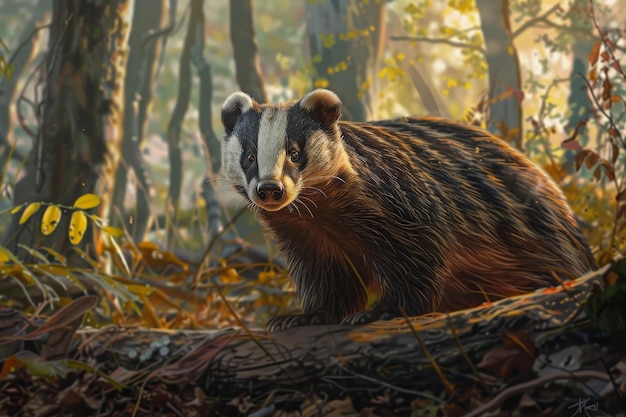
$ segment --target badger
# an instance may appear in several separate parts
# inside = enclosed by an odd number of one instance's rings
[[[475,306],[504,297],[521,294],[582,275],[595,267],[595,260],[561,191],[539,167],[505,142],[476,127],[434,117],[407,117],[371,122],[340,121],[341,101],[334,92],[318,88],[293,103],[260,104],[241,91],[229,95],[221,107],[221,118],[225,133],[222,143],[222,166],[225,177],[258,213],[258,219],[273,236],[283,256],[304,313],[272,318],[267,326],[271,332],[299,325],[330,323],[359,324],[382,318],[419,315],[434,311],[451,311]],[[367,308],[369,296],[378,297],[373,307]]]

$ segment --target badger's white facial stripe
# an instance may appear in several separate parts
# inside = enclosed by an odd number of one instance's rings
[[[265,111],[261,119],[258,138],[258,150],[257,159],[259,179],[281,178],[283,169],[286,142],[287,120],[287,110],[272,108]]]
[[[236,181],[237,185],[243,186],[246,182],[245,175],[241,168],[241,164],[240,159],[243,152],[242,146],[240,140],[235,135],[231,135],[228,139],[222,141],[221,155],[222,159],[222,168],[226,177],[232,180],[237,179]]]

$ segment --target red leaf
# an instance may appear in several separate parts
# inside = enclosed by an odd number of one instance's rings
[[[585,166],[589,169],[590,169],[600,160],[600,156],[595,152],[590,150],[589,154],[585,160]]]
[[[578,151],[582,150],[583,148],[578,141],[574,138],[564,140],[561,144],[561,146],[565,149],[571,150]]]
[[[602,62],[607,62],[609,59],[610,58],[608,53],[605,51],[603,51],[600,55]]]
[[[605,174],[608,179],[612,181],[615,181],[615,169],[613,165],[608,161],[602,158],[601,162],[601,166],[604,167]]]
[[[589,154],[594,152],[588,149],[582,149],[576,156],[576,171],[580,170],[581,167],[583,163]]]
[[[601,45],[601,41],[596,41],[593,46],[588,59],[590,67],[593,67],[597,62],[600,50]]]

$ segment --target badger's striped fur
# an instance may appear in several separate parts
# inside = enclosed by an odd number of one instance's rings
[[[359,322],[376,316],[360,313],[366,306],[368,290],[379,295],[379,310],[396,315],[415,315],[436,310],[448,310],[477,305],[483,301],[521,293],[558,282],[554,277],[573,278],[594,268],[594,260],[562,193],[540,169],[516,150],[482,130],[436,118],[403,118],[367,123],[339,121],[341,101],[332,91],[314,90],[294,104],[260,105],[243,93],[233,93],[222,106],[222,121],[226,131],[222,146],[223,170],[236,189],[259,209],[260,220],[272,232],[287,260],[289,269],[304,311],[304,316],[273,319],[271,330],[317,321],[322,316],[329,322]]]

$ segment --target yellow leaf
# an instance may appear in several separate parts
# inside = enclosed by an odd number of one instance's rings
[[[275,279],[277,274],[273,271],[269,271],[265,272],[260,272],[258,275],[258,279],[259,283],[264,285],[270,283]]]
[[[129,290],[129,291],[135,294],[140,295],[149,296],[154,290],[155,289],[147,285],[136,285],[130,284],[125,287]]]
[[[319,78],[321,79],[317,79],[314,84],[315,86],[315,88],[323,88],[328,87],[329,83],[329,81],[328,80],[324,78]]]
[[[18,206],[17,206],[13,208],[10,212],[11,214],[15,214],[21,210],[21,208],[25,205],[23,204]]]
[[[12,254],[7,248],[0,246],[0,264],[5,264],[10,261],[12,260]]]
[[[137,244],[138,248],[142,249],[151,250],[158,250],[160,249],[158,245],[156,243],[148,241],[142,241]]]
[[[111,226],[106,226],[102,228],[102,232],[103,231],[108,234],[115,237],[119,237],[124,235],[124,230],[120,228]]]
[[[238,273],[234,268],[227,268],[220,274],[221,280],[221,282],[226,284],[235,283],[241,281],[241,277]]]
[[[82,210],[77,210],[72,214],[69,227],[68,234],[71,243],[75,245],[79,243],[82,239],[86,230],[87,226],[87,218],[85,214]]]
[[[101,200],[99,196],[95,194],[88,193],[83,195],[76,199],[73,206],[75,208],[86,210],[96,207],[100,204]]]
[[[35,214],[41,205],[41,203],[37,202],[33,202],[35,203],[30,203],[23,212],[20,218],[18,223],[21,225],[25,223],[30,217]]]
[[[41,224],[41,231],[43,235],[47,236],[51,234],[56,228],[60,220],[62,214],[60,206],[55,205],[49,205],[44,212]]]

